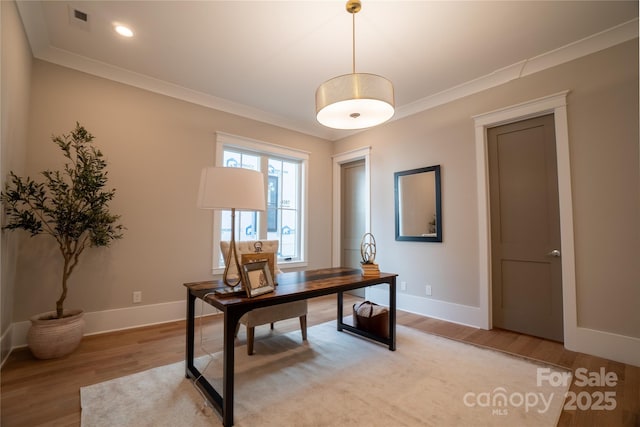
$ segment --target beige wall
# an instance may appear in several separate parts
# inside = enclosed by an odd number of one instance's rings
[[[621,45],[394,122],[348,138],[336,144],[335,154],[364,146],[371,146],[372,200],[372,230],[378,243],[378,259],[382,269],[399,272],[399,280],[407,282],[409,294],[424,297],[424,284],[432,285],[434,300],[479,307],[477,196],[473,116],[569,89],[568,116],[575,238],[578,326],[635,337],[640,337],[640,213],[640,190],[638,100],[638,38]],[[442,165],[443,243],[395,242],[394,237],[393,172],[436,164]]]
[[[20,173],[24,171],[26,157],[26,140],[32,58],[30,50],[15,3],[11,1],[1,1],[1,8],[1,102],[1,119],[0,123],[1,135],[1,144],[0,187],[3,188],[10,169]],[[18,236],[13,233],[4,232],[0,233],[1,245],[1,280],[0,285],[1,297],[0,332],[3,336],[11,324],[13,313],[15,268]],[[11,340],[8,336],[2,343],[2,353],[0,360],[3,360]]]
[[[331,174],[331,142],[174,99],[37,60],[34,61],[27,171],[33,175],[46,168],[57,168],[63,160],[58,148],[50,142],[50,135],[69,132],[77,120],[96,136],[95,144],[104,152],[109,164],[109,184],[118,190],[112,205],[113,212],[122,215],[122,222],[127,228],[123,239],[115,242],[110,248],[94,248],[84,254],[79,266],[70,279],[70,291],[66,306],[81,308],[89,312],[132,306],[132,292],[139,289],[143,294],[143,305],[182,300],[185,295],[184,282],[210,279],[212,262],[212,211],[197,210],[195,203],[201,167],[214,164],[215,132],[220,131],[309,151],[309,224],[309,269],[330,266],[331,242],[326,239],[330,232],[331,189],[325,178]],[[60,257],[48,236],[27,239],[19,261],[14,321],[21,321],[36,313],[53,309],[58,292],[60,272]]]

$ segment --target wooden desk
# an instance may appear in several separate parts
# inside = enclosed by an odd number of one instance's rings
[[[346,268],[331,268],[309,271],[284,273],[277,276],[278,285],[273,293],[251,298],[236,296],[219,296],[212,293],[216,289],[224,286],[221,281],[209,281],[183,284],[187,287],[186,377],[192,379],[198,387],[207,397],[213,406],[222,416],[224,427],[233,426],[233,418],[235,330],[239,320],[243,314],[254,309],[331,294],[337,294],[337,327],[339,331],[345,330],[377,341],[387,345],[392,352],[396,349],[396,274],[382,273],[374,277],[363,277],[360,270]],[[210,384],[194,365],[195,299],[201,299],[224,313],[223,387],[222,395]],[[389,337],[379,337],[343,323],[343,292],[373,285],[385,283],[389,285]]]

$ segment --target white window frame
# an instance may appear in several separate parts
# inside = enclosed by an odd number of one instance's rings
[[[216,132],[216,149],[215,154],[216,166],[223,167],[224,149],[236,149],[245,152],[253,152],[262,156],[269,156],[287,160],[292,160],[300,163],[300,222],[301,226],[300,241],[300,259],[292,261],[277,260],[280,269],[305,267],[309,264],[307,259],[308,249],[307,237],[308,233],[308,171],[309,153],[305,151],[291,148],[253,139],[221,132]],[[223,273],[225,267],[218,264],[221,257],[219,242],[221,238],[221,211],[215,209],[213,219],[213,240],[212,271],[214,275]]]

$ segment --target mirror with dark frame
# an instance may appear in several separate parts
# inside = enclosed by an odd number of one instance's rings
[[[395,209],[395,240],[400,241],[442,242],[441,188],[440,177],[440,165],[403,171],[394,173]]]

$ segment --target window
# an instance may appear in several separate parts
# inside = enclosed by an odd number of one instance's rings
[[[305,219],[306,199],[305,194],[306,186],[306,169],[308,161],[308,153],[271,144],[217,132],[217,145],[216,150],[217,166],[245,168],[260,171],[265,175],[266,212],[236,212],[236,241],[259,240],[279,240],[278,264],[291,267],[306,266],[305,249],[306,224]],[[231,239],[231,211],[217,211],[214,215],[214,256],[213,273],[221,273],[224,266],[224,262],[219,247],[219,241]]]

